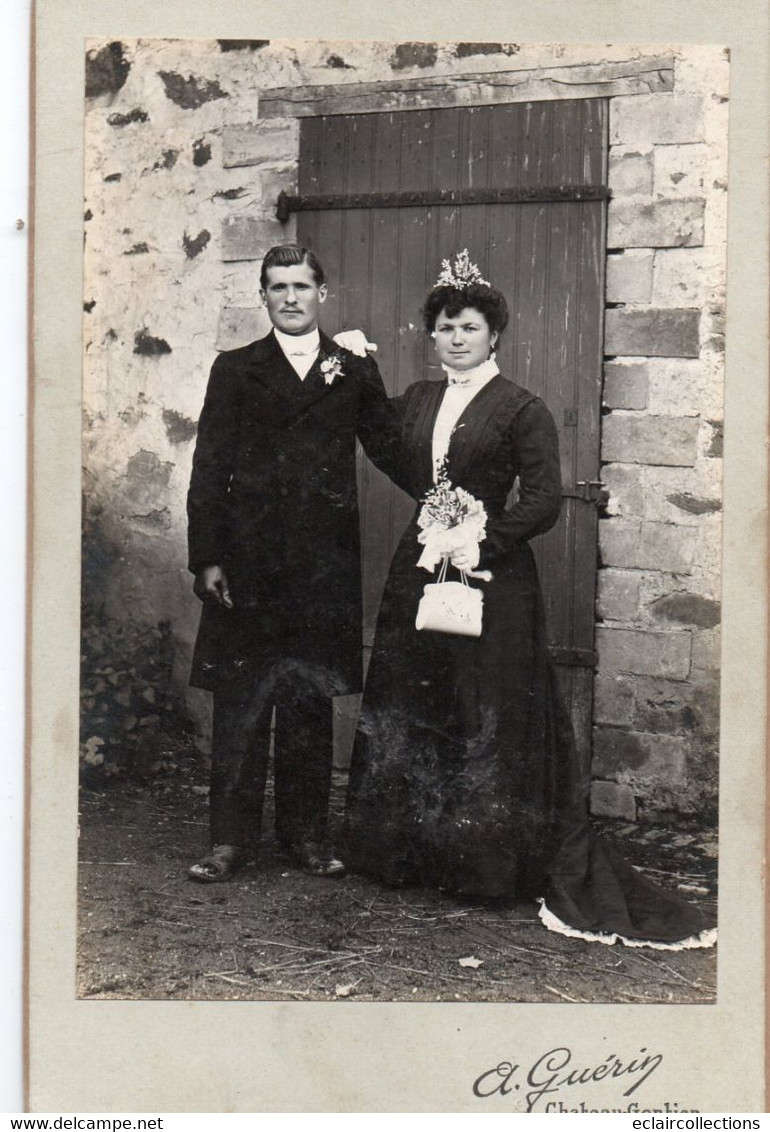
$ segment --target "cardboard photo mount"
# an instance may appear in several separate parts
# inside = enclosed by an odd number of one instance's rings
[[[485,0],[475,5],[393,3],[384,15],[372,5],[354,12],[341,0],[306,5],[302,28],[268,4],[235,0],[224,17],[215,3],[133,3],[41,0],[38,5],[35,70],[33,555],[30,660],[28,975],[28,1107],[33,1111],[330,1111],[523,1112],[523,1092],[472,1087],[486,1073],[514,1064],[537,1079],[551,1050],[567,1050],[569,1068],[591,1070],[613,1055],[626,1065],[646,1056],[660,1059],[639,1103],[649,1109],[756,1112],[764,1108],[764,908],[762,888],[766,718],[766,450],[768,342],[767,12],[761,0],[747,0],[729,9],[716,2],[654,3],[620,13],[597,1],[513,13]],[[83,59],[89,37],[297,39],[305,39],[626,44],[716,44],[730,49],[730,123],[721,683],[720,926],[718,999],[715,1006],[476,1004],[151,1002],[79,1001],[75,998],[75,891],[77,834],[81,387],[82,377]],[[587,1098],[597,1109],[627,1105],[617,1081],[597,1077]],[[568,1106],[577,1090],[558,1095]]]

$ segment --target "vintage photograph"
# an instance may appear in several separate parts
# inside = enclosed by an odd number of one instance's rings
[[[730,53],[721,45],[135,38],[105,37],[85,43],[82,564],[77,992],[78,999],[651,1004],[716,1004],[722,484]]]

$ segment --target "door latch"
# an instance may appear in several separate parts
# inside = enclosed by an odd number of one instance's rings
[[[602,507],[609,501],[610,493],[604,482],[600,480],[590,480],[586,481],[576,481],[575,490],[562,492],[563,497],[577,499],[586,503],[592,503],[598,507]]]

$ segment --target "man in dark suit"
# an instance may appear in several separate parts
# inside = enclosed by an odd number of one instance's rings
[[[265,338],[221,354],[213,364],[199,427],[188,499],[189,565],[203,609],[193,660],[192,685],[213,691],[214,706],[210,805],[212,852],[190,868],[189,877],[202,881],[227,880],[259,844],[273,708],[276,836],[306,872],[323,877],[343,876],[344,866],[325,839],[332,764],[332,696],[358,691],[362,677],[361,588],[355,449],[357,436],[369,456],[387,472],[392,472],[396,438],[395,420],[375,362],[342,349],[318,329],[318,313],[327,293],[323,269],[309,250],[290,245],[271,248],[263,261],[260,290],[274,329]]]

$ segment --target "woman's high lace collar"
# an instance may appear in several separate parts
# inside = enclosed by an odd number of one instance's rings
[[[485,362],[469,370],[457,370],[443,364],[441,368],[445,371],[450,385],[473,385],[482,384],[489,380],[500,372],[496,360],[494,352]]]

